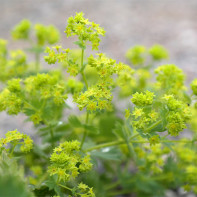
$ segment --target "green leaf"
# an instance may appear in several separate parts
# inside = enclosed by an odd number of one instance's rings
[[[77,116],[72,115],[70,116],[69,116],[68,120],[71,125],[76,128],[82,127],[82,125],[80,121]]]
[[[84,43],[80,41],[77,41],[73,43],[77,45],[82,49],[85,50],[86,48],[86,47]]]
[[[85,130],[89,132],[90,133],[95,134],[99,134],[99,129],[96,127],[92,125],[88,125],[84,124],[83,126]]]
[[[116,149],[110,149],[110,150],[105,152],[103,151],[95,151],[91,152],[91,156],[94,157],[106,160],[113,160],[117,161],[121,159],[121,153]],[[106,149],[107,151],[107,148]]]
[[[46,183],[45,184],[49,187],[49,190],[54,190],[58,195],[62,196],[62,193],[60,188],[57,184],[57,180],[58,178],[55,174],[54,176],[50,176],[48,180],[44,182]]]

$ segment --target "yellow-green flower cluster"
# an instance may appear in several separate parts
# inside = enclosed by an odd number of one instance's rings
[[[148,91],[147,90],[145,94],[141,93],[136,93],[134,94],[132,99],[130,100],[136,105],[131,113],[130,110],[126,110],[126,115],[124,116],[128,119],[132,114],[132,124],[136,129],[143,130],[143,132],[149,131],[148,127],[152,124],[158,121],[158,124],[160,124],[158,119],[160,116],[160,121],[162,122],[162,126],[161,131],[163,131],[167,129],[169,134],[173,136],[178,136],[179,132],[186,128],[186,124],[191,118],[191,111],[189,106],[181,101],[175,99],[173,95],[165,95],[161,98],[158,98],[154,100],[153,99],[155,95],[152,93]],[[154,137],[153,139],[153,143],[158,141],[160,139],[158,139]]]
[[[126,65],[121,62],[117,64],[116,65],[117,75],[118,75],[117,79],[116,82],[117,80],[117,85],[121,87],[122,88],[126,88],[129,86],[126,84],[131,83],[134,81],[133,75],[135,72],[134,70],[127,65]]]
[[[185,191],[190,190],[196,193],[197,193],[197,187],[196,182],[197,170],[196,163],[197,165],[196,152],[195,148],[191,148],[188,144],[182,143],[180,143],[175,145],[174,144],[173,148],[176,154],[176,158],[178,165],[177,167],[181,169],[184,174],[184,176],[183,177],[186,184],[184,187]]]
[[[185,76],[183,73],[183,71],[176,66],[172,64],[168,65],[164,65],[160,66],[156,69],[155,68],[155,72],[157,75],[156,79],[157,81],[156,85],[157,85],[159,89],[166,92],[168,94],[175,94],[175,95],[179,94],[179,92],[184,90],[185,89],[184,82]]]
[[[121,66],[117,67],[116,66],[116,61],[110,58],[108,58],[104,55],[106,54],[99,53],[98,55],[97,53],[98,58],[95,58],[91,55],[88,59],[88,64],[92,67],[96,69],[100,77],[100,78],[104,80],[109,78],[110,77],[115,73],[122,70]],[[122,67],[124,68],[123,65]]]
[[[41,24],[36,24],[35,27],[34,27],[37,40],[37,44],[42,46],[46,44],[46,43],[50,44],[54,44],[58,42],[60,38],[60,34],[56,27],[52,26],[54,25],[45,26]]]
[[[34,27],[36,39],[37,39],[37,44],[42,46],[46,44],[46,43],[51,44],[57,43],[59,41],[60,37],[59,31],[52,25],[46,26],[45,26],[41,24],[36,24]],[[16,25],[12,31],[12,35],[13,39],[17,40],[20,39],[30,39],[29,37],[30,35],[31,25],[30,21],[25,19],[26,20],[22,20],[19,24]]]
[[[25,134],[23,134],[19,132],[16,130],[12,131],[10,131],[5,134],[6,137],[4,138],[0,138],[0,149],[6,146],[7,146],[8,143],[12,144],[14,147],[19,144],[20,144],[20,150],[23,152],[28,152],[32,149],[33,145],[33,141],[30,137]]]
[[[90,162],[90,156],[88,155],[82,156],[80,152],[80,144],[79,142],[75,140],[75,141],[66,142],[62,143],[57,147],[54,150],[50,158],[51,164],[48,170],[50,176],[55,175],[59,176],[58,177],[58,181],[65,181],[63,182],[69,181],[76,178],[81,172],[85,172],[90,170],[92,168],[92,164]]]
[[[155,135],[151,137],[150,136],[149,141],[151,146],[154,145],[159,144],[160,143],[160,139],[159,135]]]
[[[162,46],[157,44],[155,46],[154,44],[151,48],[147,49],[145,47],[141,45],[137,45],[127,51],[126,56],[126,57],[130,62],[132,65],[145,66],[149,65],[148,61],[152,60],[153,61],[160,61],[168,58],[168,53],[166,49]],[[153,63],[152,61],[151,63]]]
[[[86,107],[88,111],[93,111],[107,109],[111,109],[111,105],[112,95],[111,91],[113,83],[112,75],[116,73],[118,73],[126,66],[122,65],[122,69],[120,65],[121,64],[116,64],[115,60],[108,58],[103,54],[98,54],[98,58],[93,58],[95,57],[91,56],[88,58],[88,64],[96,70],[99,76],[99,81],[94,85],[93,85],[87,89],[84,93],[82,93],[78,96],[76,96],[74,101],[79,104],[79,109],[81,110]]]
[[[48,46],[45,51],[45,52],[49,54],[49,55],[44,57],[46,62],[49,64],[55,64],[56,62],[63,63],[64,67],[67,68],[67,72],[70,73],[71,76],[75,76],[79,73],[80,69],[79,65],[76,60],[69,57],[69,54],[70,50],[68,49],[63,49],[61,50],[62,47],[60,46],[53,46],[54,49],[50,49]]]
[[[161,145],[160,143],[155,144],[154,142],[153,146],[145,146],[141,147],[137,146],[135,149],[135,151],[139,160],[141,160],[139,167],[138,165],[139,173],[143,172],[143,173],[147,172],[152,175],[151,176],[155,175],[157,176],[161,175],[163,171],[163,167],[165,164],[166,157],[167,157],[170,152],[170,149]]]
[[[126,115],[125,115],[127,119],[131,116],[132,116],[131,120],[132,125],[137,129],[144,129],[144,133],[148,126],[158,120],[159,114],[153,107],[149,107],[153,104],[153,100],[155,96],[154,93],[147,91],[144,93],[138,93],[133,94],[133,98],[130,100],[137,106],[135,106],[133,111],[131,113],[130,110],[126,110]]]
[[[27,64],[26,55],[22,50],[19,50],[11,51],[9,54],[10,57],[8,58],[6,57],[7,53],[7,50],[5,45],[5,48],[1,50],[0,51],[0,70],[1,68],[0,76],[0,80],[2,81],[6,81],[4,80],[10,79],[14,77],[19,77],[23,75],[26,71],[28,66]]]
[[[162,60],[163,59],[167,59],[169,56],[167,51],[163,46],[156,44],[157,45],[153,45],[149,50],[150,55],[152,56],[153,60],[158,61]]]
[[[0,94],[0,111],[7,111],[8,114],[17,114],[21,111],[21,107],[23,102],[20,97],[19,97],[14,93],[11,92],[7,89],[3,90]]]
[[[151,75],[149,71],[145,69],[138,69],[132,72],[130,70],[130,75],[126,78],[128,79],[126,83],[126,80],[125,83],[121,83],[121,85],[119,82],[118,84],[120,87],[121,88],[119,94],[122,97],[128,97],[137,91],[144,91],[146,87],[152,85],[147,81],[151,76]],[[118,82],[120,81],[121,82],[121,81],[118,76]],[[128,72],[129,74],[129,71]],[[120,76],[121,78],[121,75]]]
[[[43,74],[39,74],[36,76],[31,76],[23,80],[15,79],[8,81],[8,86],[0,94],[0,111],[6,110],[10,114],[17,114],[22,111],[26,111],[26,109],[31,109],[31,114],[30,119],[37,125],[42,119],[42,111],[44,107],[49,107],[52,105],[59,106],[65,103],[67,96],[65,93],[66,89],[65,84],[55,75]]]
[[[91,42],[92,48],[92,50],[98,50],[98,48],[100,41],[99,35],[105,36],[105,32],[103,28],[99,27],[99,25],[94,23],[95,22],[88,22],[90,21],[82,16],[84,16],[83,12],[79,12],[81,13],[75,13],[77,14],[73,17],[69,17],[67,21],[68,23],[65,32],[67,34],[67,38],[68,37],[76,35],[78,36],[79,42],[77,43],[81,48],[85,48],[86,44],[87,41]]]
[[[18,24],[16,25],[12,31],[12,38],[16,40],[21,39],[28,39],[29,37],[30,30],[31,28],[31,24],[29,20],[25,19],[23,20]]]
[[[76,96],[74,100],[78,105],[79,109],[81,110],[86,107],[88,111],[92,111],[91,112],[98,110],[109,109],[111,108],[111,103],[112,97],[110,89],[107,88],[105,83],[100,83],[96,85],[89,88],[88,89],[88,90],[78,96]]]
[[[163,99],[168,111],[166,115],[167,124],[166,127],[168,131],[168,133],[172,135],[173,136],[177,136],[181,130],[182,131],[185,127],[186,129],[186,123],[190,120],[191,116],[191,111],[188,105],[185,104],[180,101],[175,99],[173,95],[164,95]]]
[[[191,84],[192,85],[190,85],[194,95],[197,95],[197,79],[194,79]]]
[[[151,109],[147,110],[142,108],[139,108],[135,107],[134,111],[130,114],[133,118],[132,119],[132,123],[133,127],[137,128],[138,129],[144,129],[144,133],[146,129],[151,123],[153,123],[158,119],[159,115],[159,113],[154,110],[149,110]]]
[[[144,93],[140,93],[136,92],[136,93],[131,96],[133,96],[131,100],[136,106],[142,106],[151,105],[153,102],[153,98],[155,97],[154,93],[150,92],[151,91],[147,91]]]
[[[130,64],[137,65],[143,65],[144,61],[145,63],[146,57],[146,49],[145,47],[140,45],[137,45],[127,51],[126,56],[126,58],[132,63]]]
[[[93,188],[88,187],[87,185],[83,183],[79,183],[75,192],[74,191],[74,195],[82,197],[95,197],[95,195],[93,191]]]
[[[24,83],[25,87],[25,90],[29,95],[37,97],[39,96],[41,99],[48,100],[52,99],[52,100],[56,105],[60,105],[64,103],[67,98],[67,96],[65,93],[66,90],[65,85],[63,81],[59,81],[59,80],[60,79],[55,76],[47,74],[39,74],[36,76],[31,76],[25,79]]]

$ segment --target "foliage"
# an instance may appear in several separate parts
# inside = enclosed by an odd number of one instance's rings
[[[68,196],[87,197],[105,197],[133,194],[139,197],[163,197],[166,190],[180,188],[197,193],[197,184],[196,180],[197,172],[196,146],[197,136],[197,79],[193,80],[191,84],[192,95],[185,85],[185,76],[182,70],[173,64],[165,64],[155,68],[160,61],[168,61],[169,55],[166,49],[160,45],[154,45],[148,49],[144,46],[139,45],[129,49],[126,55],[128,63],[119,62],[100,52],[86,57],[85,51],[89,44],[93,50],[98,50],[101,39],[105,34],[104,29],[97,24],[86,19],[82,12],[68,19],[65,31],[67,37],[75,36],[78,50],[66,49],[56,44],[60,37],[58,30],[53,25],[47,26],[36,24],[33,29],[30,21],[24,20],[14,27],[12,34],[13,40],[22,40],[30,43],[30,49],[11,51],[7,49],[7,41],[0,39],[0,79],[2,86],[0,93],[0,111],[13,115],[23,114],[27,117],[27,121],[33,122],[35,133],[31,133],[32,137],[39,137],[40,142],[33,141],[31,137],[16,130],[7,132],[4,138],[0,138],[0,196],[8,197],[17,196],[44,196],[64,197]],[[44,59],[51,67],[55,68],[54,64],[61,66],[51,71],[42,69],[40,63],[40,56],[45,51]],[[26,51],[33,53],[35,57],[35,62],[29,63]],[[189,133],[191,137],[183,138],[182,132]],[[35,39],[31,39],[32,33]]]

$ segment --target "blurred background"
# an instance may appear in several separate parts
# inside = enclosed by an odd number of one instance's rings
[[[99,24],[106,30],[106,36],[102,40],[100,48],[100,52],[105,53],[110,57],[120,61],[125,61],[125,54],[127,50],[137,44],[143,45],[149,47],[156,43],[162,45],[168,49],[170,56],[169,63],[175,64],[184,70],[187,76],[187,82],[191,82],[197,75],[197,0],[112,0],[0,0],[0,37],[9,40],[9,49],[15,49],[20,48],[19,43],[11,40],[10,30],[23,19],[29,19],[33,24],[38,23],[46,25],[52,24],[56,26],[62,33],[61,43],[64,48],[72,48],[76,47],[72,43],[72,39],[67,39],[65,34],[63,33],[66,26],[67,18],[77,12],[83,11],[86,17]],[[23,128],[22,132],[32,129],[30,123],[23,123],[24,118],[20,116],[15,117],[11,117],[1,112],[0,119],[0,132],[18,128]]]

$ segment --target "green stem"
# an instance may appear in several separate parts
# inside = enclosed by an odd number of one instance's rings
[[[126,125],[124,126],[125,132],[125,140],[129,151],[131,158],[132,156],[135,162],[136,158],[136,154],[134,150],[133,146],[130,142],[128,138],[130,137],[127,137],[131,134],[130,133],[127,126]]]
[[[86,89],[88,89],[88,84],[85,76],[83,70],[83,65],[84,53],[84,49],[82,49],[81,58],[81,74],[85,83]]]
[[[70,191],[72,191],[72,189],[64,185],[60,184],[57,184],[60,186]]]
[[[84,130],[84,132],[83,137],[81,142],[80,149],[82,149],[84,143],[87,135],[87,130]],[[87,111],[86,115],[86,119],[85,123],[88,124],[89,117],[89,113]]]
[[[157,122],[153,124],[144,131],[144,133],[146,133],[150,131],[157,126],[163,121],[161,120],[157,121]]]
[[[103,148],[107,147],[114,146],[122,144],[125,144],[125,140],[118,140],[116,141],[105,143],[98,145],[95,146],[85,150],[86,152],[91,151],[97,149]],[[129,139],[129,142],[132,142],[130,140],[140,135],[138,134],[137,134],[133,136]]]
[[[85,76],[83,72],[83,70],[81,73],[84,81],[87,89],[88,89],[88,84]]]
[[[107,147],[114,146],[122,144],[125,144],[125,140],[118,140],[116,141],[105,143],[98,145],[95,146],[85,150],[86,152],[91,151],[93,150]],[[160,120],[158,121],[145,130],[145,132],[151,131],[152,129],[159,125],[162,121]],[[136,135],[129,137],[131,138],[127,141],[130,143],[136,143],[138,142],[136,141],[131,141],[132,139],[140,135],[141,134],[136,134]],[[149,143],[147,140],[146,143]],[[137,143],[142,143],[143,142],[139,142]]]
[[[64,185],[60,184],[57,184],[60,186],[72,192],[72,189]],[[80,196],[82,195],[79,193],[74,193],[76,194]]]
[[[14,143],[11,151],[10,156],[12,156],[15,148],[18,143],[15,143],[15,145]]]

